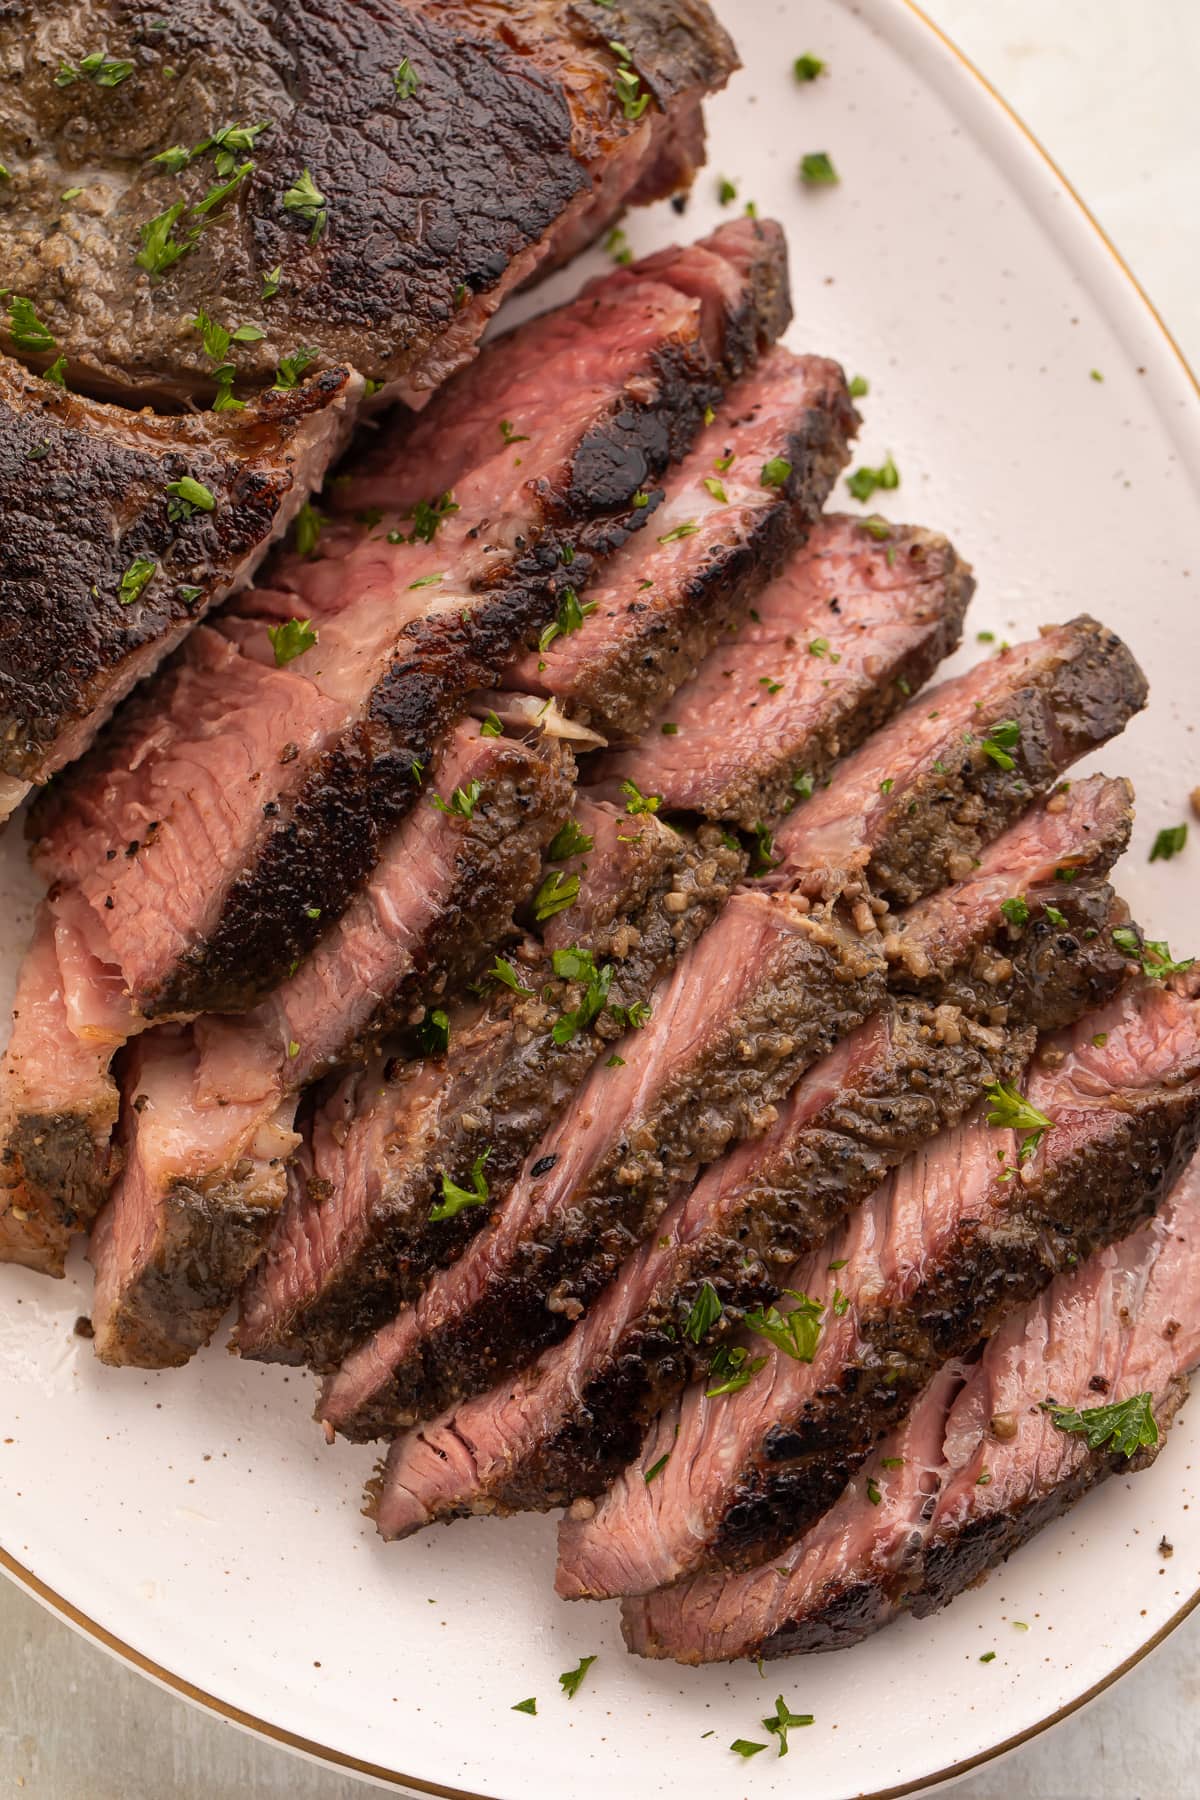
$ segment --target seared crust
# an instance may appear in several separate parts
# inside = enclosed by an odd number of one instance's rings
[[[696,105],[705,90],[722,85],[737,61],[727,37],[697,0],[632,0],[619,12],[550,0],[309,0],[299,9],[276,0],[179,0],[159,16],[131,0],[3,0],[0,27],[11,75],[0,112],[0,153],[14,174],[0,242],[7,280],[34,301],[80,379],[100,389],[150,388],[175,398],[211,394],[211,364],[189,322],[219,294],[231,320],[259,320],[266,338],[234,347],[240,378],[263,387],[281,358],[303,343],[329,365],[344,360],[373,377],[428,388],[466,358],[507,285],[536,267],[562,234],[574,250],[603,228],[632,192],[648,200],[689,179],[702,145]],[[196,207],[216,181],[210,153],[174,174],[148,160],[171,145],[194,146],[231,122],[270,124],[237,159],[254,167],[212,211],[180,218],[174,241],[197,240],[155,280],[132,263],[141,227],[179,201]],[[134,63],[133,73],[110,88],[82,78],[60,89],[53,75],[91,43]],[[608,41],[624,36],[654,102],[638,121],[627,118],[613,78],[620,64]],[[286,204],[285,195],[305,169],[324,200],[324,224]],[[65,208],[59,194],[98,165],[112,185]],[[262,273],[282,264],[279,295],[263,303]],[[392,74],[406,59],[419,85],[399,93]]]
[[[115,1084],[109,1082],[98,1092],[95,1111],[90,1114],[23,1113],[5,1131],[0,1171],[0,1262],[13,1262],[52,1276],[63,1276],[67,1249],[75,1232],[88,1228],[106,1197],[119,1160],[108,1140],[117,1120],[118,1098]]]
[[[0,358],[0,736],[0,771],[28,781],[43,781],[69,755],[75,755],[136,677],[147,673],[197,619],[238,580],[247,580],[257,560],[285,524],[337,445],[341,421],[361,386],[345,369],[335,369],[297,389],[268,393],[244,412],[164,418],[87,401]],[[166,485],[187,476],[210,490],[215,507],[182,519]],[[121,578],[138,558],[155,564],[153,579],[131,604],[120,599]]]

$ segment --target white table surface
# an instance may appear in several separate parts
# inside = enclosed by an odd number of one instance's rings
[[[1007,98],[1085,199],[1156,304],[1194,369],[1200,363],[1200,0],[926,0],[926,10]],[[304,1762],[186,1705],[110,1659],[5,1582],[0,1584],[0,1794],[17,1791],[46,1800],[355,1800],[367,1791],[359,1781]],[[1195,1800],[1200,1791],[1200,1612],[1117,1686],[1062,1726],[954,1787],[964,1800]],[[797,43],[784,51],[822,48],[804,38],[804,0],[795,0]]]

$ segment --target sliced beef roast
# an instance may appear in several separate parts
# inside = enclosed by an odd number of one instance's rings
[[[1043,1042],[1023,1090],[994,1088],[981,1112],[917,1152],[818,1251],[795,1266],[782,1285],[795,1304],[749,1315],[739,1348],[765,1361],[737,1392],[715,1392],[710,1376],[696,1382],[652,1425],[637,1459],[588,1518],[570,1518],[561,1529],[558,1591],[570,1599],[646,1592],[714,1565],[748,1569],[775,1555],[831,1505],[848,1480],[944,1361],[968,1352],[1056,1274],[1127,1234],[1155,1210],[1200,1140],[1200,999],[1139,975],[1107,1007]],[[667,1456],[653,1483],[645,1474]]]
[[[737,62],[731,43],[701,0],[628,0],[615,20],[598,7],[539,0],[497,14],[487,0],[309,0],[299,9],[275,0],[183,0],[158,14],[117,0],[11,0],[0,16],[0,48],[9,76],[0,117],[0,155],[11,175],[0,245],[6,281],[33,304],[75,380],[100,389],[185,400],[213,393],[213,370],[194,317],[221,296],[223,324],[255,323],[233,346],[238,380],[266,386],[278,362],[301,347],[323,363],[346,362],[417,402],[471,355],[488,319],[512,286],[573,255],[631,201],[648,201],[687,184],[703,154],[702,96],[723,85]],[[30,350],[13,322],[8,343]]]
[[[343,911],[377,859],[381,841],[417,799],[434,744],[474,688],[492,685],[524,634],[579,606],[576,593],[596,559],[649,517],[651,505],[636,505],[671,458],[685,451],[728,366],[724,354],[746,357],[746,305],[769,288],[770,316],[755,319],[764,335],[778,323],[783,264],[778,228],[729,226],[698,250],[711,279],[697,297],[696,250],[676,253],[685,288],[669,285],[671,259],[655,258],[656,278],[604,282],[527,333],[547,335],[534,401],[524,384],[523,444],[506,443],[498,425],[516,410],[505,361],[490,350],[435,401],[419,425],[473,404],[493,411],[487,445],[472,449],[468,432],[453,488],[430,488],[431,460],[414,446],[396,448],[394,513],[333,535],[328,553],[285,565],[274,589],[247,593],[213,626],[200,627],[147,700],[135,699],[93,751],[43,804],[34,859],[48,878],[75,881],[102,918],[130,990],[146,1015],[242,1010],[267,990]]]
[[[968,873],[981,848],[1023,813],[1032,797],[1047,790],[1074,761],[1114,736],[1145,703],[1148,684],[1122,640],[1091,619],[1081,615],[921,695],[847,761],[835,781],[790,815],[774,842],[778,866],[771,879],[781,885],[840,886],[848,873],[869,865],[872,890],[893,903],[909,904]],[[882,833],[888,853],[869,850]]]
[[[447,987],[477,972],[494,943],[513,929],[513,908],[535,885],[543,849],[571,808],[571,760],[553,741],[529,746],[459,727],[433,773],[438,799],[416,809],[392,836],[370,881],[317,949],[271,997],[242,1018],[202,1017],[193,1027],[152,1033],[139,1044],[125,1083],[124,1170],[93,1246],[98,1298],[93,1313],[96,1352],[104,1361],[152,1366],[181,1363],[210,1336],[252,1262],[283,1200],[299,1089],[387,1027],[438,1001]]]
[[[319,1112],[312,1128],[311,1181],[290,1200],[269,1243],[267,1255],[244,1291],[237,1345],[244,1356],[335,1365],[347,1345],[394,1313],[398,1298],[413,1298],[430,1271],[452,1260],[504,1196],[534,1143],[566,1107],[591,1063],[623,1035],[631,1009],[643,1008],[657,978],[709,924],[744,867],[744,857],[709,827],[696,841],[646,815],[635,822],[624,812],[580,798],[534,905],[535,914],[546,914],[542,941],[532,940],[495,965],[495,981],[486,1003],[451,1009],[439,1026],[444,1056],[378,1059],[347,1079]],[[443,1176],[459,1189],[460,1201],[445,1204]]]
[[[1133,1472],[1152,1462],[1187,1391],[1187,1375],[1200,1359],[1200,1161],[1194,1160],[1155,1219],[1056,1279],[1034,1304],[1005,1321],[972,1368],[951,1364],[934,1379],[901,1429],[877,1450],[826,1517],[764,1567],[739,1576],[708,1575],[624,1604],[623,1627],[628,1647],[640,1654],[692,1663],[835,1649],[855,1643],[905,1609],[922,1617],[956,1596],[1109,1475]]]
[[[631,741],[644,731],[658,708],[692,672],[720,635],[739,626],[756,595],[815,519],[843,460],[856,423],[840,368],[816,357],[799,358],[776,346],[753,373],[732,388],[718,416],[664,483],[663,499],[648,529],[635,537],[605,565],[601,578],[588,589],[588,611],[571,633],[552,631],[504,674],[505,688],[554,699],[566,714],[613,742]]]
[[[958,968],[946,956],[946,932],[935,929],[929,941],[956,1005],[932,993],[919,1005],[905,1001],[875,1014],[807,1075],[781,1107],[775,1125],[708,1170],[687,1199],[676,1204],[562,1345],[549,1349],[527,1372],[400,1440],[392,1450],[378,1503],[379,1529],[392,1536],[455,1513],[549,1507],[598,1493],[635,1453],[650,1419],[698,1368],[729,1360],[721,1347],[746,1308],[771,1304],[801,1250],[818,1242],[843,1211],[863,1200],[899,1160],[970,1111],[987,1086],[1016,1076],[1032,1052],[1032,1027],[1059,1027],[1116,991],[1127,964],[1106,936],[1087,939],[1112,895],[1095,877],[1126,843],[1131,811],[1124,783],[1078,783],[1073,824],[1042,809],[987,851],[974,894],[957,891],[955,913],[972,924],[958,933]],[[326,1387],[319,1416],[347,1435],[383,1435],[398,1422],[364,1385],[366,1354],[352,1356]],[[999,909],[1006,888],[1009,907],[1050,892],[1075,909],[1076,930],[1042,920],[1016,930]],[[1039,884],[1071,856],[1088,857],[1092,877],[1046,889]],[[1040,868],[1028,850],[1039,822],[1043,839]],[[1006,842],[1012,858],[1006,884],[996,876]]]
[[[627,750],[589,762],[583,777],[605,794],[631,780],[641,791],[658,794],[668,808],[736,821],[748,829],[783,815],[822,780],[837,757],[848,753],[922,685],[959,641],[962,618],[975,584],[971,572],[945,539],[913,527],[833,515],[820,519],[804,547],[754,600],[750,616],[732,640],[718,646],[651,724],[644,741]]]
[[[272,540],[281,536],[345,439],[362,384],[342,368],[291,389],[268,392],[243,411],[164,418],[84,400],[0,357],[0,762],[0,819],[9,814],[33,783],[41,783],[87,747],[118,701],[170,651],[210,606],[248,582]]]

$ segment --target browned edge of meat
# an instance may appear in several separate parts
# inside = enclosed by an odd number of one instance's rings
[[[3,337],[42,362],[65,352],[73,385],[177,403],[212,397],[214,369],[192,321],[220,297],[219,322],[256,321],[261,335],[229,346],[240,382],[269,386],[277,364],[303,344],[321,362],[346,362],[416,401],[472,355],[486,323],[511,287],[572,256],[632,201],[651,200],[689,182],[704,153],[700,101],[738,66],[732,43],[701,0],[629,0],[616,15],[600,6],[541,0],[497,13],[488,0],[356,7],[343,0],[311,0],[299,11],[274,0],[250,8],[225,0],[145,16],[95,0],[12,0],[5,13],[10,82],[0,113],[0,148],[10,189],[0,247],[7,282],[33,300],[52,341],[46,351],[11,329]],[[156,219],[173,262],[136,266],[139,239]],[[105,47],[110,78],[92,80],[78,61],[89,43]],[[219,165],[220,134],[237,121],[249,137]],[[154,161],[173,146],[188,147],[179,167]],[[61,193],[85,183],[66,205]]]
[[[530,940],[506,960],[523,993],[497,982],[482,1005],[450,1011],[445,1060],[380,1059],[342,1085],[316,1117],[310,1189],[285,1211],[265,1259],[244,1290],[236,1347],[245,1356],[334,1368],[351,1345],[417,1292],[430,1271],[453,1260],[502,1199],[533,1143],[567,1104],[591,1062],[621,1035],[624,1012],[646,1002],[656,980],[712,921],[744,867],[744,856],[710,827],[695,836],[673,831],[649,815],[633,824],[625,814],[581,800],[576,816],[601,848],[601,866],[590,875],[588,850],[558,860],[547,873],[558,893],[581,881],[575,904],[550,916],[542,941]],[[569,947],[612,971],[605,1010],[560,1043],[554,1035],[555,1024],[584,1004],[591,980],[555,972],[553,953]],[[429,1218],[443,1175],[470,1191],[474,1163],[486,1151],[486,1203],[439,1222]]]
[[[267,393],[242,412],[163,418],[82,399],[0,357],[0,593],[0,770],[25,782],[40,782],[83,750],[120,699],[159,662],[211,605],[248,581],[272,540],[280,536],[343,442],[363,383],[345,369],[336,369],[293,389]],[[188,478],[210,497],[203,506],[172,495],[170,486]]]

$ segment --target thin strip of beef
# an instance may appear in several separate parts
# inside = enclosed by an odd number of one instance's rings
[[[1112,893],[1097,879],[1127,841],[1132,811],[1125,784],[1096,778],[1073,787],[1071,812],[1040,809],[989,849],[971,884],[960,884],[952,904],[958,965],[948,956],[945,921],[927,917],[929,951],[958,1000],[951,1005],[934,990],[920,1004],[904,1001],[879,1011],[810,1072],[782,1105],[774,1126],[707,1170],[689,1196],[674,1206],[564,1343],[547,1351],[530,1370],[396,1443],[391,1452],[376,1511],[383,1535],[398,1536],[438,1518],[468,1512],[540,1509],[595,1495],[632,1459],[654,1414],[715,1356],[747,1308],[772,1303],[798,1253],[820,1241],[842,1213],[865,1198],[901,1159],[970,1110],[987,1087],[1018,1074],[1032,1052],[1032,1028],[1059,1027],[1110,995],[1125,976],[1126,961],[1092,922],[1105,920]],[[361,1404],[353,1356],[326,1388],[321,1416],[348,1436],[381,1434],[397,1423]],[[1002,900],[1035,909],[1050,903],[1059,923],[1037,920],[1016,931],[1001,911]],[[1064,865],[1085,879],[1044,885]],[[1049,895],[1074,909],[1073,932]]]
[[[1109,1475],[1132,1473],[1153,1461],[1187,1389],[1187,1375],[1200,1359],[1200,1162],[1194,1159],[1153,1221],[1055,1280],[1033,1305],[1005,1321],[973,1368],[951,1365],[933,1381],[895,1437],[881,1446],[827,1515],[767,1566],[738,1576],[707,1575],[623,1604],[623,1631],[634,1652],[691,1664],[847,1648],[907,1609],[921,1617],[950,1601]],[[1123,1404],[1144,1420],[1145,1395],[1154,1423],[1123,1441],[1111,1435],[1097,1409]]]
[[[113,1048],[124,1039],[126,1004],[118,988],[114,993],[86,938],[87,917],[80,919],[68,898],[38,907],[32,942],[19,972],[11,1036],[0,1069],[0,1260],[16,1263],[60,1277],[71,1235],[91,1222],[116,1171],[111,1139],[118,1112],[118,1091],[109,1069]]]
[[[652,723],[642,743],[588,762],[585,780],[606,795],[630,780],[642,791],[658,794],[669,809],[736,821],[747,829],[785,814],[870,732],[882,724],[958,645],[964,611],[975,586],[971,572],[946,539],[915,527],[830,515],[818,521],[806,543],[759,595],[735,639],[719,645]]]
[[[593,1069],[575,1110],[532,1154],[529,1170],[489,1229],[476,1238],[459,1266],[436,1278],[417,1304],[394,1319],[361,1351],[378,1398],[376,1415],[405,1426],[480,1391],[558,1339],[616,1270],[620,1259],[694,1176],[697,1165],[721,1154],[733,1139],[760,1133],[773,1123],[776,1105],[803,1071],[880,1005],[876,908],[864,886],[907,862],[906,889],[914,898],[941,886],[946,870],[936,854],[921,869],[909,853],[911,818],[935,791],[942,807],[972,818],[971,836],[978,849],[1028,803],[1028,784],[1014,778],[1019,795],[982,811],[975,805],[976,767],[970,754],[945,762],[945,730],[961,753],[961,735],[976,719],[975,699],[1019,711],[1030,694],[1053,705],[1064,691],[1057,672],[1086,660],[1100,627],[1062,627],[1043,661],[1032,645],[953,684],[944,729],[933,735],[914,724],[919,751],[899,758],[887,807],[869,807],[847,850],[846,806],[837,799],[821,807],[818,826],[804,840],[805,862],[740,892],[655,998],[650,1023],[621,1046],[624,1065]],[[1130,680],[1127,654],[1114,650],[1097,670],[1089,716],[1117,728]],[[1046,740],[1039,776],[1045,783],[1086,746],[1089,732],[1059,729]],[[849,793],[861,808],[867,745],[847,763]],[[807,895],[786,892],[785,873],[797,884],[837,892],[837,902],[813,907]],[[820,797],[840,794],[843,770]],[[550,1155],[556,1159],[547,1175],[531,1174]],[[971,860],[962,854],[956,872],[970,873]]]
[[[1044,628],[1039,638],[1012,648],[918,697],[847,760],[832,783],[791,814],[776,836],[774,883],[818,890],[836,886],[869,863],[872,891],[893,903],[909,904],[968,873],[981,848],[1007,827],[1076,760],[1117,734],[1146,701],[1146,678],[1119,637],[1083,614],[1065,625]],[[872,848],[883,837],[886,855]]]
[[[149,1366],[180,1363],[208,1339],[252,1263],[283,1200],[299,1089],[398,1022],[417,1016],[455,983],[475,973],[494,942],[513,929],[513,910],[535,884],[543,849],[571,807],[571,759],[552,742],[525,746],[460,727],[435,771],[442,796],[412,813],[395,834],[370,882],[317,949],[269,1000],[242,1018],[202,1017],[193,1027],[152,1033],[139,1044],[125,1083],[124,1169],[92,1251],[98,1274],[93,1343],[102,1361]]]
[[[639,1456],[588,1519],[568,1520],[560,1536],[558,1592],[574,1599],[646,1592],[711,1567],[750,1568],[773,1556],[822,1514],[944,1361],[969,1351],[1067,1267],[1126,1235],[1156,1209],[1200,1139],[1200,1000],[1140,976],[1104,1009],[1043,1042],[1026,1084],[1027,1115],[994,1090],[990,1106],[917,1152],[820,1249],[794,1267],[784,1286],[799,1310],[749,1315],[740,1347],[766,1361],[738,1392],[714,1394],[708,1377],[693,1384],[650,1428]],[[670,1453],[653,1484],[644,1472]]]
[[[630,0],[615,21],[598,8],[541,0],[497,13],[487,0],[311,0],[299,10],[276,0],[183,0],[158,18],[116,0],[12,0],[0,20],[0,44],[10,76],[0,114],[0,154],[11,173],[0,254],[9,284],[35,304],[51,344],[32,343],[14,320],[3,335],[24,352],[67,355],[72,381],[144,402],[148,393],[176,402],[212,397],[214,376],[194,319],[220,295],[229,323],[254,319],[259,328],[230,346],[238,380],[263,387],[300,344],[322,363],[347,362],[417,404],[472,353],[505,293],[574,255],[627,205],[687,187],[704,154],[700,102],[737,67],[733,46],[700,0]],[[84,54],[103,45],[102,70]]]
[[[628,815],[581,797],[539,894],[549,912],[542,935],[513,951],[486,1002],[452,1008],[441,1028],[446,1054],[414,1060],[381,1056],[344,1081],[318,1113],[312,1129],[312,1180],[285,1208],[259,1268],[243,1292],[237,1344],[243,1356],[335,1366],[346,1347],[394,1313],[397,1299],[413,1297],[432,1270],[452,1261],[506,1193],[532,1146],[567,1105],[591,1063],[622,1035],[628,1010],[645,1004],[656,979],[710,922],[744,867],[744,858],[709,828],[695,841],[646,815],[634,826]],[[447,1206],[439,1192],[446,1176],[472,1203]]]
[[[589,611],[573,632],[554,635],[516,660],[503,677],[505,689],[555,699],[565,713],[613,742],[629,742],[646,730],[658,709],[694,671],[722,634],[738,627],[755,598],[815,520],[848,453],[857,421],[838,365],[775,347],[751,375],[732,387],[719,414],[665,484],[665,492],[651,525],[612,557],[589,592]],[[608,797],[620,797],[618,779]]]
[[[7,816],[27,791],[84,751],[120,699],[161,661],[212,605],[247,583],[272,541],[280,537],[346,438],[362,383],[341,368],[302,386],[266,394],[244,411],[162,418],[82,399],[0,357],[0,711],[0,818]]]
[[[76,881],[103,919],[128,986],[146,1016],[246,1009],[336,920],[371,870],[383,839],[418,798],[434,746],[473,688],[492,686],[525,632],[546,625],[592,571],[596,553],[610,551],[652,511],[635,504],[672,458],[686,450],[726,371],[706,339],[723,348],[734,312],[726,282],[698,299],[658,277],[598,287],[543,326],[554,349],[522,421],[527,443],[506,445],[500,430],[451,490],[351,532],[353,548],[286,564],[274,588],[253,590],[190,640],[149,699],[135,702],[41,808],[34,859],[48,878]],[[502,365],[487,357],[460,378],[494,405],[494,424],[512,415]],[[718,264],[726,242],[743,299],[753,293],[743,229],[729,228],[708,241],[706,258]],[[777,229],[759,228],[757,257],[782,279],[782,248]],[[400,452],[398,477],[428,480],[426,461]]]

